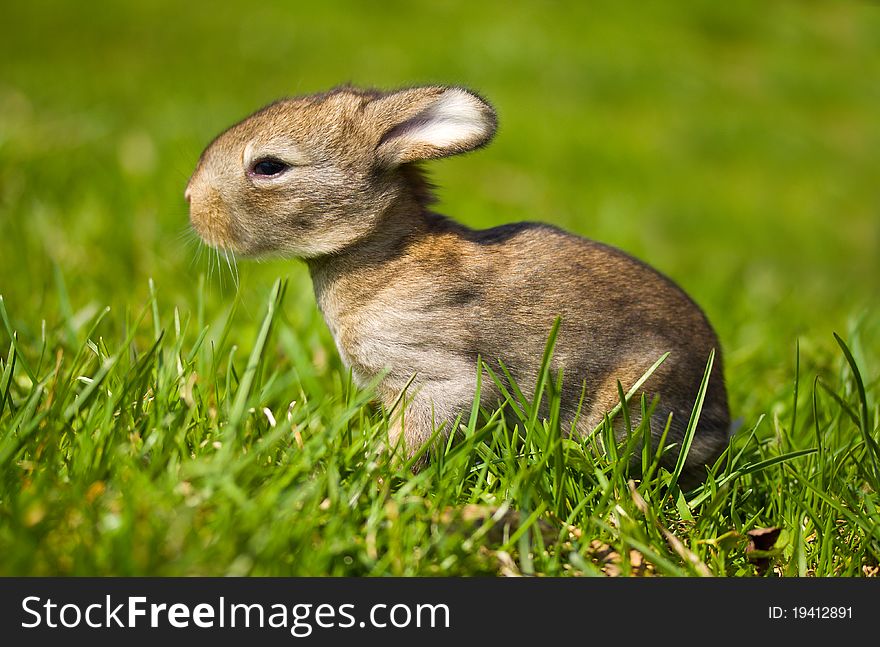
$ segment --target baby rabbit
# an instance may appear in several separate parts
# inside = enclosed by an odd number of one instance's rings
[[[496,113],[484,99],[461,87],[419,87],[390,92],[343,87],[321,94],[278,100],[222,133],[204,151],[186,190],[192,225],[206,243],[247,255],[280,254],[305,259],[312,277],[317,302],[344,361],[360,385],[382,374],[377,394],[389,408],[406,388],[406,409],[393,423],[391,441],[403,440],[411,456],[442,423],[446,435],[458,414],[469,411],[475,395],[478,355],[496,369],[500,358],[525,393],[535,385],[547,337],[557,317],[562,318],[551,369],[564,368],[562,421],[579,434],[590,433],[619,401],[618,380],[626,391],[667,351],[671,354],[642,387],[644,394],[660,397],[651,422],[656,444],[671,412],[673,416],[667,442],[680,444],[665,456],[664,465],[674,465],[711,349],[717,350],[700,420],[685,467],[684,479],[700,480],[727,443],[730,422],[718,340],[702,311],[673,282],[624,252],[541,223],[521,223],[474,231],[430,210],[433,197],[419,163],[485,146],[496,130]],[[491,379],[482,379],[482,404],[498,404],[500,394]],[[638,396],[631,403],[633,421],[639,420]]]

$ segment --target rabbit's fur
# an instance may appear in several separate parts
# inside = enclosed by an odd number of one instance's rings
[[[192,225],[207,243],[246,254],[278,253],[305,259],[312,277],[317,301],[346,365],[360,384],[384,374],[377,389],[383,404],[391,407],[406,387],[405,410],[392,426],[392,442],[402,433],[408,453],[415,452],[440,424],[447,435],[456,416],[470,409],[475,393],[478,355],[491,364],[501,359],[526,394],[534,386],[548,335],[557,316],[562,319],[551,368],[564,368],[563,429],[575,422],[578,434],[589,433],[619,401],[618,380],[626,392],[665,351],[671,354],[643,386],[643,393],[660,398],[651,423],[657,439],[673,414],[667,443],[681,442],[711,349],[716,349],[715,360],[698,428],[688,458],[685,475],[699,479],[727,444],[729,415],[718,340],[702,311],[672,281],[621,251],[542,224],[520,222],[477,232],[431,211],[432,193],[417,163],[485,146],[496,130],[495,110],[476,94],[458,87],[421,87],[386,93],[345,87],[322,94],[282,100],[263,109],[221,134],[204,152],[187,189]],[[500,397],[491,379],[483,379],[482,402],[491,407]],[[640,410],[637,397],[630,408],[637,422]],[[666,465],[674,463],[677,449],[666,454]]]

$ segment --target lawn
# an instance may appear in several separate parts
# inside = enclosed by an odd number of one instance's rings
[[[877,576],[880,559],[880,316],[880,7],[870,3],[725,2],[693,1],[674,3],[256,3],[14,3],[4,8],[0,37],[0,575],[586,575]],[[508,415],[477,411],[460,422],[458,443],[441,449],[428,468],[415,475],[380,452],[388,416],[354,385],[315,306],[308,272],[299,260],[240,260],[236,268],[200,245],[190,230],[183,190],[201,151],[219,131],[280,96],[320,91],[345,82],[387,88],[423,83],[461,84],[492,100],[501,118],[497,140],[486,150],[429,165],[441,199],[437,209],[475,228],[538,219],[625,249],[674,278],[702,306],[720,334],[732,412],[742,423],[728,453],[703,487],[683,493],[664,469],[642,479],[627,473],[626,446],[596,454],[598,438],[563,442],[557,419],[532,415],[535,400],[558,404],[550,373],[543,391],[507,402]]]

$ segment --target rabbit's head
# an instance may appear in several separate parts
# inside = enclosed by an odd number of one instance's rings
[[[374,231],[390,207],[402,199],[426,200],[413,163],[472,150],[489,142],[497,126],[494,110],[473,92],[458,87],[419,87],[389,93],[342,88],[324,94],[286,99],[273,103],[219,135],[203,153],[186,190],[192,225],[206,243],[244,254],[279,254],[311,258],[338,251]]]

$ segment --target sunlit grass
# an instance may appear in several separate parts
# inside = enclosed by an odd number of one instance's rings
[[[2,472],[0,544],[4,574],[323,574],[410,575],[498,573],[565,575],[629,572],[674,575],[755,575],[748,547],[748,531],[770,525],[782,530],[770,552],[778,572],[791,575],[859,575],[876,567],[878,555],[876,409],[845,344],[841,382],[796,384],[804,399],[790,421],[751,419],[726,454],[709,470],[707,484],[685,493],[677,487],[680,461],[671,473],[657,464],[661,451],[680,452],[681,447],[656,447],[640,457],[641,469],[633,473],[628,455],[647,432],[646,425],[631,428],[630,440],[615,446],[609,420],[586,439],[565,439],[558,417],[561,376],[549,372],[552,338],[535,394],[523,395],[514,384],[500,411],[474,411],[456,424],[456,442],[434,447],[430,465],[416,475],[384,452],[390,414],[371,404],[370,390],[356,390],[344,373],[301,375],[297,368],[314,364],[304,348],[280,341],[294,336],[281,316],[285,286],[275,283],[252,345],[240,349],[230,337],[235,312],[202,327],[178,309],[161,318],[158,291],[140,312],[124,316],[125,336],[109,340],[103,333],[113,316],[105,310],[72,331],[79,344],[68,347],[63,326],[36,340],[14,336],[0,367],[0,468]],[[0,316],[9,321],[3,301]]]

